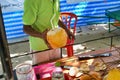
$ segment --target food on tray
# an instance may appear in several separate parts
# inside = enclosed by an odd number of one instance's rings
[[[116,68],[113,68],[115,69],[111,69],[108,73],[107,76],[105,76],[104,80],[120,80],[120,70]]]
[[[79,71],[80,70],[76,67],[71,67],[69,71],[69,75],[71,76],[75,76]]]
[[[50,44],[52,48],[57,48],[65,46],[67,41],[67,35],[64,29],[60,28],[55,28],[50,30],[49,30],[47,34],[47,40],[49,44]]]
[[[83,74],[81,77],[80,75],[80,80],[102,80],[102,79],[101,75],[97,72],[92,71],[87,74]]]
[[[68,74],[69,72],[69,70],[64,70],[63,73]]]
[[[86,74],[85,74],[81,76],[80,79],[81,80],[92,80],[92,77],[90,75]]]
[[[80,77],[83,73],[82,72],[78,72],[75,76],[76,77]]]
[[[89,74],[96,80],[102,80],[102,78],[100,74],[100,73],[93,71],[89,72]]]
[[[120,68],[120,64],[118,64],[117,67]]]
[[[85,63],[81,63],[80,67],[80,71],[85,71],[83,72],[90,71],[89,65]]]
[[[103,78],[103,80],[106,80],[107,76],[106,74]]]
[[[94,59],[89,59],[88,61],[87,59],[87,64],[89,65],[93,65],[92,64],[94,61]]]
[[[105,70],[107,67],[104,63],[98,62],[97,61],[94,65],[95,69],[93,70],[98,71]]]

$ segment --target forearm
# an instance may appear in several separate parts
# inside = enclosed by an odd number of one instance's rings
[[[35,30],[29,25],[24,25],[23,30],[25,33],[31,36],[38,37],[38,38],[42,38],[50,49],[51,47],[48,42],[46,37],[48,30],[47,28],[44,32],[41,33]]]
[[[27,34],[31,36],[42,38],[42,34],[39,32],[35,30],[29,25],[24,25],[23,27],[23,31]]]
[[[58,23],[59,27],[60,27],[66,30],[67,28],[66,27],[60,19]]]
[[[58,25],[66,31],[66,32],[70,32],[68,28],[67,29],[66,24],[65,26],[63,22],[59,20]]]

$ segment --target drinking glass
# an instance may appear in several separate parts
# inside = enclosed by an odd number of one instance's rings
[[[35,77],[34,70],[32,69],[32,65],[27,63],[21,63],[23,64],[19,64],[16,68],[16,72],[17,78],[19,80],[36,80]]]

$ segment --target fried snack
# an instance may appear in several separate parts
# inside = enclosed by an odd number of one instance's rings
[[[82,72],[78,72],[75,76],[75,77],[79,77],[84,74]]]
[[[95,69],[93,70],[98,71],[105,70],[107,67],[104,63],[98,62],[97,61],[94,65]]]
[[[100,74],[100,73],[94,71],[90,71],[92,72],[89,72],[89,76],[90,75],[96,80],[102,80],[102,78]]]
[[[93,71],[89,72],[88,74],[83,74],[81,77],[80,75],[80,80],[102,80],[102,79],[101,75],[97,72]]]
[[[85,63],[82,63],[80,66],[80,71],[86,72],[90,71],[89,65]]]
[[[92,80],[93,79],[90,75],[86,74],[85,74],[81,76],[80,79],[81,80]]]

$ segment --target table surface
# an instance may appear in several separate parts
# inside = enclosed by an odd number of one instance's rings
[[[58,63],[58,61],[65,65],[69,65],[72,66],[70,65],[75,66],[79,66],[79,65],[81,61],[80,60],[78,65],[78,61],[75,60],[78,58],[78,56],[84,55],[97,54],[108,53],[112,53],[112,56],[108,57],[102,57],[93,59],[93,63],[99,61],[100,61],[106,64],[107,65],[107,69],[111,69],[115,67],[119,64],[120,60],[120,48],[119,47],[115,47],[113,48],[109,48],[95,51],[89,52],[87,52],[83,54],[79,54],[72,57],[67,57],[54,61],[55,63],[57,61]],[[73,77],[72,77],[67,74],[65,74],[66,79],[64,80],[73,80]],[[51,80],[51,79],[49,76],[48,78],[40,79],[38,80]],[[75,61],[77,62],[75,64],[74,60]]]

